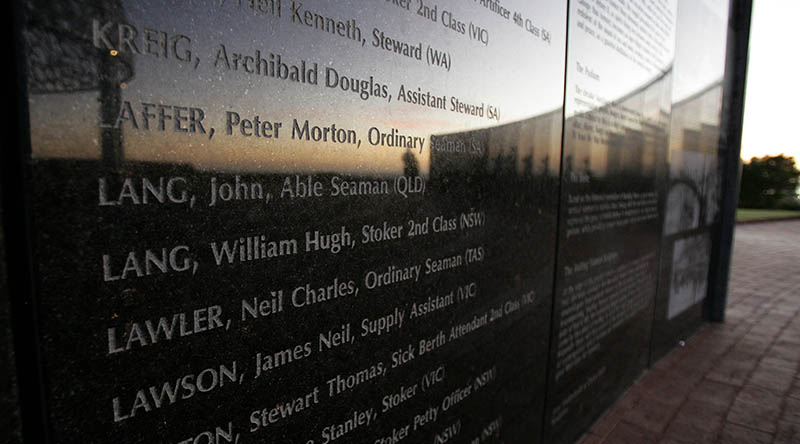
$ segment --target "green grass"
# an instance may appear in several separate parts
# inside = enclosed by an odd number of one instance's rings
[[[739,208],[737,210],[736,217],[737,221],[744,221],[758,219],[777,219],[796,216],[800,216],[800,211],[781,210],[759,209],[749,209]]]

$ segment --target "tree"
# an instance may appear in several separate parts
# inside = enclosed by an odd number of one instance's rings
[[[793,198],[797,196],[798,177],[800,177],[800,171],[796,168],[794,157],[782,155],[775,156],[766,156],[759,158],[753,157],[750,162],[743,165],[739,203],[739,207],[748,208],[776,208],[779,201]]]
[[[419,173],[419,165],[415,155],[409,150],[408,150],[403,154],[402,158],[404,165],[404,176],[417,176]]]

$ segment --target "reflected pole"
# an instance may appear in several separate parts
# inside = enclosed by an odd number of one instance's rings
[[[740,180],[741,163],[740,154],[749,40],[751,20],[752,0],[731,0],[727,39],[727,47],[720,143],[724,161],[722,183],[728,186],[723,187],[721,207],[721,222],[715,237],[716,248],[712,248],[710,286],[705,311],[707,319],[714,322],[724,322],[729,282]]]

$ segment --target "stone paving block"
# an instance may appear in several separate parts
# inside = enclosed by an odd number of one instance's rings
[[[650,370],[657,370],[666,371],[670,369],[679,362],[680,362],[686,357],[686,353],[681,353],[682,348],[676,348],[663,357],[652,366]]]
[[[792,388],[788,394],[788,397],[796,399],[800,399],[800,385],[798,385],[797,380],[796,378],[794,387]]]
[[[793,316],[785,313],[784,308],[785,303],[781,302],[780,305],[776,305],[771,308],[767,316],[762,319],[758,324],[759,327],[768,327],[770,330],[774,330],[776,334],[792,321]]]
[[[781,319],[785,321],[785,328],[792,329],[792,325],[797,324],[797,315],[800,314],[799,306],[795,300],[798,297],[794,294],[790,295],[792,296],[786,298],[786,302],[781,302],[781,304],[772,309],[771,315],[777,319]],[[797,287],[792,292],[792,293],[797,293]]]
[[[796,343],[794,344],[800,343],[800,330],[793,326],[786,329],[779,335],[778,340],[781,341],[786,341],[792,343]]]
[[[622,417],[622,423],[634,424],[639,427],[650,432],[655,436],[660,435],[666,428],[678,407],[664,403],[654,398],[650,398],[639,403],[636,408],[628,410]]]
[[[643,443],[648,443],[657,442],[658,437],[649,431],[625,422],[620,422],[605,439],[602,443],[607,444],[620,444]]]
[[[780,404],[775,404],[771,402],[753,402],[743,401],[737,398],[731,407],[726,419],[727,422],[747,427],[751,429],[763,431],[771,434],[775,432],[777,423],[781,409]]]
[[[800,399],[790,398],[788,397],[784,399],[784,405],[782,417],[781,416],[782,420],[800,425]]]
[[[743,336],[725,356],[732,355],[746,359],[759,358],[768,350],[776,339],[776,335],[768,336],[759,335],[752,329]]]
[[[681,378],[677,370],[668,373],[660,372],[648,372],[642,382],[639,391],[643,392],[643,397],[649,400],[658,400],[658,402],[672,408],[677,408],[685,401],[695,381],[685,379]]]
[[[590,434],[592,433],[586,433],[578,442],[578,444],[599,444],[603,442],[602,438],[596,435]]]
[[[691,390],[702,380],[707,372],[713,367],[713,363],[702,359],[700,356],[696,359],[690,359],[675,367],[671,372],[671,379]]]
[[[780,357],[791,362],[800,363],[800,342],[796,342],[791,340],[782,339],[782,335],[771,347],[769,350],[769,355]]]
[[[725,357],[728,358],[743,360],[753,360],[757,363],[760,359],[772,345],[775,340],[775,336],[757,336],[750,331],[742,340],[741,339]]]
[[[725,349],[726,352],[733,348],[735,344],[742,340],[749,330],[749,328],[745,325],[740,323],[726,332],[719,335],[728,338],[732,341],[731,346]]]
[[[770,323],[769,315],[758,322],[753,328],[747,338],[763,338],[768,340],[768,342],[772,342],[776,338],[783,332],[783,325],[777,325]]]
[[[788,326],[793,321],[797,314],[797,308],[792,306],[794,302],[790,300],[782,303],[771,310],[769,317],[774,323],[780,323],[784,327]],[[795,298],[793,295],[791,299]]]
[[[684,423],[680,421],[671,422],[661,442],[668,440],[672,442],[689,443],[709,443],[714,442],[716,438],[720,433],[721,425],[717,428],[709,430],[705,429],[699,429],[692,425]]]
[[[676,415],[668,427],[665,436],[683,442],[712,442],[719,433],[723,424],[726,412],[726,408],[702,401],[694,400],[688,400]]]
[[[752,309],[749,308],[741,304],[738,304],[734,307],[729,308],[726,312],[726,317],[729,319],[742,319],[748,317],[752,313]]]
[[[592,434],[599,436],[603,438],[609,435],[611,431],[621,420],[619,409],[612,409],[601,417],[601,419],[594,423],[590,430]]]
[[[800,442],[800,425],[785,421],[779,421],[777,430],[775,437],[774,444],[796,444]]]
[[[770,444],[772,441],[772,434],[729,423],[726,423],[724,426],[718,442],[721,444],[742,444],[746,443],[751,444]]]
[[[713,359],[718,357],[729,351],[729,349],[737,343],[740,338],[737,336],[718,334],[714,334],[707,337],[703,345],[704,350],[707,354],[708,357]]]
[[[726,357],[706,375],[706,378],[715,381],[737,386],[744,385],[749,375],[756,365],[756,362],[745,360],[729,359]]]
[[[748,383],[743,387],[735,398],[735,402],[742,402],[754,404],[761,404],[767,406],[774,406],[779,409],[782,403],[782,396],[764,387],[750,383]]]
[[[697,333],[702,335],[704,341],[714,337],[735,337],[740,333],[739,329],[742,323],[738,322],[730,322],[728,323],[710,323],[700,332]],[[729,322],[732,318],[728,318]]]
[[[734,341],[729,339],[728,344],[716,344],[712,341],[705,343],[700,347],[689,357],[681,363],[683,366],[701,371],[705,374],[733,349]],[[717,346],[722,345],[721,348]]]
[[[635,407],[642,398],[643,395],[644,394],[637,390],[630,389],[622,395],[616,403],[619,410],[624,411]]]
[[[672,437],[665,437],[658,441],[658,444],[691,444],[691,441],[683,441],[676,439]]]
[[[697,427],[706,430],[720,426],[724,420],[728,410],[728,406],[721,406],[717,404],[698,400],[691,399],[686,402],[675,416],[674,420],[695,425]]]
[[[774,355],[769,351],[766,356],[762,359],[761,363],[765,365],[784,368],[794,372],[797,367],[797,363],[786,360],[784,358]]]

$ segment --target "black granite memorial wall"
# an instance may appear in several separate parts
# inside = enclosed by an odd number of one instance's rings
[[[19,441],[21,437],[21,428],[19,412],[18,389],[15,368],[14,350],[11,330],[10,305],[6,259],[6,251],[4,233],[0,229],[0,361],[3,361],[0,365],[0,436],[10,441]],[[2,206],[0,204],[0,220],[2,220],[3,212]]]
[[[548,433],[557,441],[573,441],[647,366],[654,299],[657,288],[661,223],[660,203],[664,180],[668,137],[677,1],[612,3],[587,1],[570,3],[570,32],[568,41],[560,225],[548,394]]]
[[[0,282],[0,296],[10,293],[13,320],[0,324],[0,352],[13,332],[18,348],[31,348],[0,369],[0,384],[20,374],[24,442],[303,443],[513,443],[574,441],[647,366],[651,351],[658,356],[702,322],[697,307],[709,272],[700,259],[715,247],[707,234],[715,220],[710,209],[725,191],[711,176],[716,148],[724,26],[708,31],[713,59],[688,50],[680,31],[724,20],[728,11],[713,2],[579,0],[498,1],[390,0],[384,1],[210,0],[168,1],[22,0],[13,3],[24,87],[14,93],[21,107],[23,139],[5,151],[3,160],[22,158],[20,173],[3,177],[3,212],[10,196],[21,214],[4,218],[4,237],[15,240],[6,257],[23,250],[31,267]],[[702,196],[699,224],[689,226],[681,187],[691,182]],[[684,78],[694,56],[708,62],[708,76]],[[14,389],[3,390],[1,401],[16,412]],[[20,441],[5,424],[1,437]]]
[[[58,440],[78,429],[84,442],[192,442],[213,435],[218,442],[465,442],[495,437],[517,442],[541,434],[555,245],[566,7],[555,1],[491,7],[482,4],[251,2],[28,3],[24,32],[29,48],[32,196],[39,275],[37,287],[51,438]]]
[[[724,144],[721,144],[720,124],[723,95],[722,79],[724,74],[728,10],[728,1],[707,1],[703,2],[678,2],[678,29],[682,30],[676,39],[668,163],[669,167],[667,192],[665,201],[659,287],[653,328],[652,351],[654,361],[685,339],[702,324],[704,303],[708,290],[711,254],[720,218],[720,203],[723,190],[722,173]],[[698,39],[704,43],[701,47],[696,44]]]

